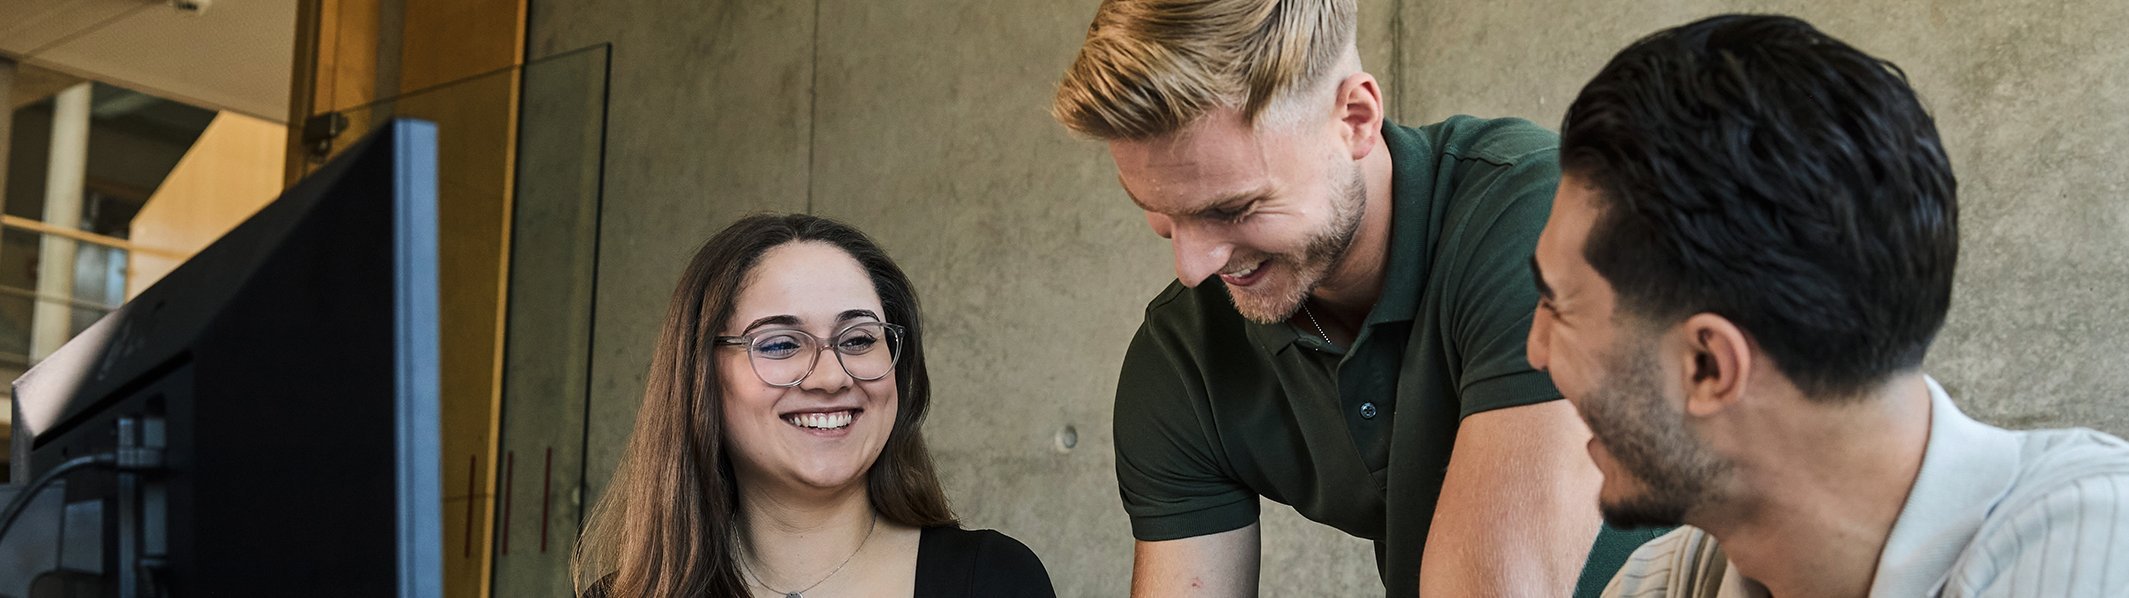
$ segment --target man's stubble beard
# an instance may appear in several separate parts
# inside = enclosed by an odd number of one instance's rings
[[[1616,528],[1680,526],[1689,513],[1718,499],[1716,484],[1734,464],[1712,453],[1686,426],[1681,413],[1665,405],[1653,340],[1621,342],[1612,356],[1605,357],[1607,381],[1581,403],[1589,409],[1584,420],[1623,470],[1641,483],[1640,493],[1616,500],[1600,500],[1599,507],[1605,522]]]
[[[1263,289],[1270,297],[1229,289],[1230,298],[1238,312],[1251,321],[1261,324],[1275,324],[1292,318],[1316,286],[1345,259],[1351,248],[1364,215],[1367,199],[1365,181],[1358,162],[1353,162],[1351,176],[1343,178],[1344,183],[1334,190],[1331,208],[1332,219],[1325,227],[1310,234],[1300,256],[1274,255],[1263,267],[1280,265],[1293,273],[1283,289]],[[1262,282],[1276,282],[1268,279]]]

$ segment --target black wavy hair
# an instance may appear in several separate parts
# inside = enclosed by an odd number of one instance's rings
[[[1831,400],[1859,396],[1891,375],[1919,367],[1948,310],[1957,255],[1956,182],[1931,117],[1898,67],[1837,40],[1796,17],[1724,14],[1656,33],[1620,52],[1585,86],[1568,110],[1562,127],[1562,171],[1592,186],[1599,214],[1583,253],[1597,272],[1613,284],[1622,312],[1656,324],[1710,311],[1738,324],[1802,392]]]

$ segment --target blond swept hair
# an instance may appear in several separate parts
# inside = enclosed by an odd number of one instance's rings
[[[1074,132],[1105,140],[1147,139],[1178,131],[1216,108],[1235,108],[1252,125],[1262,124],[1266,112],[1284,112],[1275,105],[1305,94],[1337,72],[1354,45],[1357,12],[1355,0],[1103,0],[1078,55],[1065,74],[1052,105],[1052,116]]]

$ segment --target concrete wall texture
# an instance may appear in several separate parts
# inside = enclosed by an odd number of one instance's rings
[[[1170,255],[1118,188],[1101,144],[1072,138],[1045,114],[1054,83],[1075,52],[1097,0],[709,1],[616,0],[597,4],[532,0],[529,32],[532,59],[606,42],[613,45],[591,354],[585,505],[602,491],[634,418],[649,355],[671,286],[697,243],[741,214],[759,210],[806,211],[849,220],[877,237],[915,279],[926,305],[938,398],[927,431],[951,498],[969,526],[1001,529],[1041,554],[1063,596],[1112,596],[1127,592],[1131,540],[1113,481],[1109,417],[1117,366],[1146,300],[1172,277]],[[2080,425],[2129,434],[2129,367],[2129,204],[2120,200],[2129,178],[2129,4],[2114,0],[1901,0],[1893,2],[1434,2],[1362,0],[1362,44],[1366,67],[1383,81],[1393,115],[1413,124],[1453,115],[1520,116],[1554,127],[1575,91],[1616,51],[1645,33],[1723,11],[1792,13],[1905,68],[1936,115],[1962,183],[1964,245],[1955,306],[1927,368],[1982,419],[2013,427]],[[1266,504],[1263,584],[1266,595],[1378,594],[1370,546]]]

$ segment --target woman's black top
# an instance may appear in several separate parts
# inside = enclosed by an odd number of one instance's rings
[[[1005,597],[1054,598],[1055,593],[1045,568],[1033,552],[1019,541],[993,530],[967,530],[949,526],[922,529],[917,560],[914,597],[924,598]],[[610,575],[585,590],[583,598],[604,598],[612,579]]]
[[[1019,541],[993,530],[964,530],[957,527],[935,527],[922,529],[916,571],[915,596],[922,598],[945,597],[1054,597],[1055,593],[1045,568],[1035,554]]]

